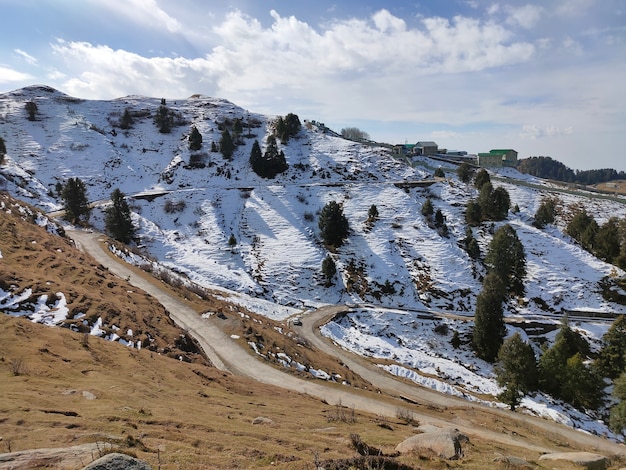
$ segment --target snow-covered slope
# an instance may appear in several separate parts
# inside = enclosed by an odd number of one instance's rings
[[[385,148],[365,146],[325,134],[314,125],[305,125],[298,136],[282,147],[290,167],[287,172],[270,181],[259,177],[250,170],[248,159],[255,138],[263,145],[273,118],[249,112],[223,100],[200,96],[165,103],[184,123],[161,135],[152,119],[162,100],[135,96],[109,101],[88,101],[70,97],[47,87],[30,87],[0,96],[0,131],[9,149],[2,173],[9,192],[50,212],[61,207],[55,186],[73,176],[86,182],[90,201],[106,200],[115,187],[130,196],[146,192],[161,196],[133,199],[134,221],[139,226],[140,244],[148,253],[203,285],[227,288],[287,306],[299,307],[338,302],[373,302],[387,306],[472,311],[484,268],[472,262],[460,245],[465,233],[463,213],[466,202],[477,195],[474,188],[457,181],[453,166],[446,167],[448,179],[428,187],[400,188],[393,183],[430,178],[435,167],[443,163],[425,160],[413,167],[393,159]],[[603,301],[597,284],[603,277],[621,272],[585,253],[555,226],[540,232],[529,223],[546,191],[514,184],[515,171],[502,182],[521,211],[508,217],[525,245],[528,263],[527,298],[532,300],[509,307],[524,314],[539,311],[538,298],[554,309],[623,311],[623,307]],[[333,286],[324,288],[320,266],[328,251],[320,242],[316,213],[332,199],[342,204],[352,232],[346,244],[333,254],[339,273]],[[210,150],[212,142],[219,143],[222,125],[237,118],[253,125],[230,161]],[[611,215],[624,216],[625,205],[573,195],[560,195],[564,206],[587,205],[600,223]],[[420,210],[427,197],[444,213],[451,235],[443,237],[427,223]],[[200,152],[190,152],[187,139],[192,124],[202,133],[204,145]],[[126,108],[136,117],[133,128],[124,131],[117,125]],[[39,110],[36,121],[28,121],[24,103],[34,99]],[[484,250],[492,237],[488,226],[474,230]],[[365,223],[370,205],[376,205],[381,217],[372,227]],[[96,211],[91,220],[102,229],[102,214]],[[189,165],[193,153],[204,168]],[[380,289],[391,284],[395,294]],[[232,234],[237,245],[228,244]]]
[[[433,334],[434,322],[421,321],[415,310],[436,310],[460,314],[472,313],[485,271],[483,264],[471,260],[462,247],[465,234],[464,212],[467,201],[478,196],[474,188],[457,180],[454,165],[424,158],[412,164],[394,159],[386,148],[360,145],[328,134],[309,120],[316,116],[299,116],[305,124],[299,134],[281,147],[290,169],[270,181],[253,173],[248,162],[253,142],[258,140],[263,148],[274,117],[256,114],[223,100],[201,96],[166,102],[182,124],[161,135],[152,119],[162,100],[135,96],[109,101],[88,101],[70,97],[47,87],[38,86],[0,95],[0,134],[6,142],[7,156],[0,170],[0,188],[48,212],[62,208],[56,186],[73,176],[86,182],[89,200],[105,202],[116,187],[129,195],[140,246],[148,255],[202,285],[237,292],[239,301],[262,314],[280,319],[316,305],[337,303],[374,304],[381,308],[356,310],[340,322],[329,324],[323,331],[345,347],[360,353],[395,360],[389,371],[455,395],[490,395],[497,391],[491,366],[475,359],[468,346],[455,350],[449,346],[452,329],[463,335],[469,324],[450,319],[445,333]],[[626,313],[625,306],[604,300],[599,286],[603,278],[624,276],[622,271],[586,253],[563,232],[567,214],[584,205],[600,224],[612,216],[625,217],[626,206],[623,202],[592,198],[590,194],[561,192],[549,184],[509,169],[492,175],[495,186],[504,185],[518,210],[504,222],[472,229],[484,253],[497,226],[510,222],[524,245],[527,259],[526,297],[507,304],[506,315],[533,316],[570,311]],[[350,227],[349,239],[332,254],[320,241],[317,213],[329,201],[341,203]],[[598,433],[607,432],[605,427],[573,410],[558,408],[540,394],[525,406],[534,411]],[[219,142],[222,128],[237,118],[250,126],[230,161],[211,151],[211,144]],[[530,223],[543,197],[558,197],[563,216],[556,225],[539,231]],[[428,197],[445,216],[450,235],[442,236],[420,212]],[[332,285],[327,287],[321,271],[322,259],[331,254],[339,271]],[[576,323],[575,327],[597,342],[609,324]],[[203,149],[191,153],[187,138],[192,125],[203,135]],[[397,183],[430,180],[437,166],[445,169],[447,178],[428,185],[403,185]],[[126,108],[136,117],[132,129],[122,130],[118,124]],[[39,110],[36,121],[28,121],[24,103],[34,100]],[[104,229],[102,208],[94,210],[91,221],[97,228]],[[369,209],[376,204],[380,218],[374,223],[367,223]],[[552,341],[554,328],[543,339]]]

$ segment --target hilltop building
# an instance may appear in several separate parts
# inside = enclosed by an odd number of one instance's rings
[[[435,142],[429,141],[420,141],[415,144],[414,149],[414,154],[417,155],[431,156],[439,153],[438,146]]]
[[[478,166],[488,168],[515,167],[517,166],[517,160],[518,152],[512,149],[493,149],[486,153],[478,153]]]

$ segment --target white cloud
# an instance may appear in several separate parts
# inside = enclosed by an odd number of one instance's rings
[[[11,68],[1,65],[0,66],[0,84],[10,84],[8,83],[30,80],[33,78],[31,75],[17,71]]]
[[[524,125],[521,132],[520,132],[519,136],[525,139],[531,139],[533,140],[541,138],[550,137],[565,136],[574,134],[574,128],[570,126],[564,128],[560,128],[557,126],[551,126],[543,127],[533,124]]]
[[[521,7],[507,7],[508,18],[506,20],[508,24],[521,26],[522,28],[529,29],[533,28],[541,18],[545,11],[544,7],[527,4]]]
[[[14,49],[14,52],[21,57],[28,63],[32,65],[34,65],[37,63],[37,59],[24,51],[20,49]]]
[[[170,32],[177,32],[181,30],[181,25],[179,21],[167,13],[158,5],[157,0],[92,0],[96,3],[103,7],[111,10],[120,16],[125,17],[138,24],[156,29],[166,28]]]

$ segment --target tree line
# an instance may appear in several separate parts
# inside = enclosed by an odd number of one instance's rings
[[[518,170],[536,177],[584,185],[591,185],[621,179],[626,179],[626,172],[609,168],[590,170],[573,170],[562,163],[547,156],[535,156],[518,160]]]

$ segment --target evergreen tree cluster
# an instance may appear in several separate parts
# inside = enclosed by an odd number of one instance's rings
[[[586,210],[583,208],[577,211],[566,227],[566,233],[579,242],[582,247],[599,258],[609,263],[614,264],[623,269],[626,269],[626,218],[621,220],[616,217],[612,217],[600,227],[591,214],[588,214]]]
[[[486,170],[482,169],[475,175],[475,186],[479,191],[479,197],[475,200],[470,200],[467,204],[465,218],[469,226],[478,226],[483,221],[500,221],[506,219],[511,204],[510,197],[505,188],[501,187],[494,188],[491,182],[489,175]]]
[[[288,169],[288,165],[283,151],[278,149],[276,138],[270,134],[267,139],[267,145],[266,150],[262,155],[259,143],[255,140],[252,147],[250,157],[250,163],[253,170],[256,174],[264,178],[273,179],[277,174],[282,173]]]
[[[622,171],[619,172],[613,169],[581,170],[574,171],[560,162],[549,157],[541,156],[535,156],[518,160],[518,171],[542,178],[584,185],[592,185],[604,182],[620,179],[626,179],[626,173]]]
[[[173,127],[182,125],[184,124],[184,120],[181,114],[174,111],[169,108],[166,104],[166,101],[163,97],[161,100],[161,104],[157,110],[155,115],[154,120],[155,125],[159,128],[159,132],[165,134],[170,133]]]
[[[522,295],[524,291],[524,285],[523,281],[526,275],[526,260],[523,246],[514,229],[508,224],[498,229],[489,245],[485,261],[488,271],[487,276],[483,279],[482,290],[477,297],[476,303],[475,320],[472,343],[475,351],[479,357],[489,362],[493,362],[497,356],[506,332],[503,314],[503,304],[507,299],[509,295]]]
[[[276,119],[274,127],[275,127],[275,136],[280,140],[283,145],[288,143],[289,139],[297,135],[301,128],[301,123],[298,116],[292,113],[288,113],[284,118],[280,116]]]
[[[547,225],[554,224],[556,218],[557,210],[557,203],[556,199],[552,198],[547,198],[542,201],[540,206],[536,212],[534,218],[533,225],[537,228],[543,229]]]
[[[459,178],[463,183],[469,183],[471,180],[473,176],[473,172],[472,168],[470,164],[466,162],[462,162],[457,168],[457,175]]]

